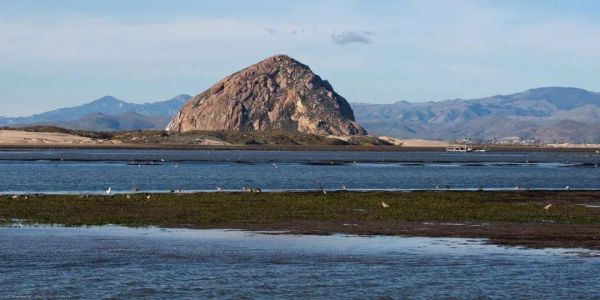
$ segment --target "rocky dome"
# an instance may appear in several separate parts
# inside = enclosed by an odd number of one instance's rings
[[[323,135],[345,135],[366,134],[365,130],[356,123],[352,109],[346,99],[336,93],[328,82],[312,72],[309,67],[285,55],[276,55],[228,76],[205,91],[189,100],[167,126],[167,130],[183,132],[201,130],[226,130],[295,131]]]

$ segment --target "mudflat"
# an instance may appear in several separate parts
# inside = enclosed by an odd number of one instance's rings
[[[406,236],[488,238],[490,243],[534,247],[558,247],[600,249],[600,191],[552,191],[476,192],[426,191],[420,192],[352,192],[252,193],[248,192],[230,193],[223,192],[183,194],[81,195],[37,195],[1,196],[0,201],[0,223],[9,224],[16,221],[29,223],[60,224],[71,226],[116,224],[128,226],[151,226],[189,228],[229,228],[253,230],[274,230],[288,233],[321,234],[395,235]]]

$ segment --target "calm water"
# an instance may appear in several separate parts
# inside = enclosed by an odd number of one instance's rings
[[[97,299],[102,297],[197,298],[368,298],[389,297],[438,298],[507,298],[514,297],[535,299],[552,298],[600,298],[600,284],[597,272],[600,268],[600,257],[582,257],[568,250],[530,250],[484,245],[479,240],[384,237],[267,235],[247,232],[218,230],[136,229],[109,226],[85,228],[0,228],[0,297],[29,297],[48,298],[59,297]]]
[[[218,187],[230,190],[238,190],[245,186],[259,187],[266,190],[340,189],[344,186],[349,189],[475,189],[481,188],[496,189],[532,188],[541,189],[562,189],[568,186],[573,189],[600,189],[600,155],[594,153],[518,152],[460,153],[431,152],[314,152],[258,151],[158,151],[136,150],[57,150],[53,151],[0,151],[0,192],[6,193],[19,192],[101,192],[112,186],[112,190],[124,192],[136,188],[142,191],[163,191],[180,189],[185,191],[214,190]]]

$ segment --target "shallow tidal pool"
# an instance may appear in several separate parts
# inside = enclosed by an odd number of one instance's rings
[[[449,297],[466,298],[596,298],[600,297],[600,258],[597,253],[578,249],[528,249],[487,245],[481,240],[448,238],[328,236],[288,235],[228,230],[201,230],[146,228],[130,228],[115,226],[85,227],[10,226],[0,228],[0,287],[3,297],[80,298],[129,297],[166,298],[370,298],[388,297],[445,298]]]

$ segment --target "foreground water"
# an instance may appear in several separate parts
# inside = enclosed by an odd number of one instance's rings
[[[191,191],[214,190],[218,187],[227,190],[240,190],[244,185],[268,190],[349,189],[353,190],[386,189],[394,190],[409,189],[510,189],[516,188],[551,189],[600,189],[600,155],[595,153],[523,152],[456,153],[436,152],[341,152],[235,151],[81,150],[30,150],[24,151],[0,151],[0,192],[9,193],[53,192],[58,193],[99,193],[111,186],[113,191],[127,192],[137,189],[141,191],[159,191],[178,190]]]
[[[49,298],[76,298],[97,299],[103,297],[195,298],[202,297],[227,298],[367,298],[387,297],[448,298],[507,298],[514,297],[535,299],[550,298],[599,298],[600,294],[597,271],[600,267],[600,257],[580,257],[570,250],[540,250],[509,248],[481,244],[481,240],[385,237],[273,235],[237,231],[168,229],[148,228],[140,229],[106,226],[102,227],[72,228],[48,227],[0,228],[0,289],[2,297]]]

